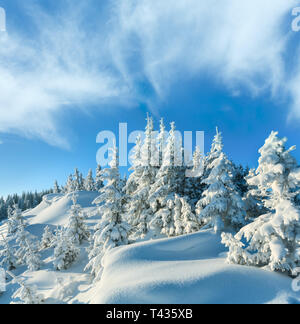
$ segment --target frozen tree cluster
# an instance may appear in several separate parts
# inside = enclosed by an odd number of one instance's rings
[[[278,133],[273,131],[260,151],[259,165],[257,169],[249,169],[236,164],[228,158],[224,150],[222,134],[217,130],[209,152],[205,156],[197,147],[192,157],[192,163],[186,164],[182,139],[176,130],[175,123],[171,123],[169,132],[161,119],[159,130],[155,132],[153,119],[148,116],[144,136],[138,136],[132,157],[131,174],[123,187],[120,178],[116,152],[114,153],[110,168],[102,171],[101,181],[104,186],[95,202],[99,205],[99,213],[102,218],[95,230],[92,240],[89,268],[96,277],[101,271],[101,262],[107,246],[112,247],[142,240],[165,237],[170,237],[197,232],[201,229],[211,229],[222,235],[223,242],[229,249],[228,262],[262,267],[266,266],[275,271],[285,271],[291,274],[299,264],[299,217],[300,169],[291,152],[296,148],[285,149],[286,139],[278,139]]]
[[[265,266],[274,271],[279,271],[291,273],[300,265],[300,209],[298,199],[300,180],[300,169],[295,159],[291,153],[296,147],[286,148],[287,138],[280,139],[277,132],[272,132],[262,148],[259,151],[260,155],[258,169],[247,179],[252,189],[256,188],[255,192],[260,194],[260,198],[263,203],[265,213],[257,218],[252,222],[244,227],[234,236],[225,232],[222,236],[224,244],[229,247],[228,261],[234,263],[246,265]],[[259,205],[258,210],[262,210]]]
[[[70,174],[65,185],[60,187],[57,182],[58,181],[55,181],[54,186],[54,193],[70,193],[78,191],[99,191],[103,187],[103,183],[101,179],[101,172],[102,170],[100,165],[98,165],[96,169],[95,176],[94,178],[93,171],[91,168],[89,171],[85,179],[83,175],[76,167],[74,174]]]

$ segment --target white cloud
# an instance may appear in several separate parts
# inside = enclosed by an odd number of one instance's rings
[[[10,31],[8,35],[2,35],[0,51],[0,132],[16,133],[29,137],[38,137],[50,144],[68,148],[68,142],[63,135],[63,123],[59,123],[61,113],[73,106],[77,107],[122,95],[124,91],[118,80],[110,73],[106,72],[102,62],[106,52],[101,50],[104,39],[103,35],[98,31],[94,32],[80,28],[83,24],[79,9],[66,11],[64,15],[56,15],[52,17],[36,7],[31,9],[31,18],[34,23],[37,32],[32,39],[20,32]]]
[[[128,0],[124,1],[110,1],[113,5],[106,17],[93,6],[87,10],[94,11],[93,18],[102,14],[101,19],[93,19],[92,26],[86,27],[88,19],[83,14],[89,4],[93,5],[93,1],[85,1],[86,7],[66,8],[62,15],[47,15],[36,7],[30,13],[39,35],[31,41],[22,39],[19,33],[10,34],[5,41],[1,39],[0,56],[0,132],[11,132],[33,137],[38,137],[51,144],[65,147],[69,144],[62,135],[62,125],[59,121],[62,112],[71,107],[108,99],[124,97],[131,99],[139,93],[139,81],[146,79],[151,84],[159,98],[167,96],[174,81],[183,80],[209,72],[214,80],[221,83],[235,96],[241,94],[245,87],[255,95],[265,90],[270,91],[274,96],[285,93],[290,94],[294,100],[293,113],[297,112],[300,118],[300,101],[299,90],[300,71],[292,78],[286,75],[284,55],[287,49],[289,37],[289,22],[286,18],[290,16],[292,8],[298,3],[294,0],[209,0]]]
[[[255,93],[265,88],[277,89],[283,78],[283,68],[282,53],[285,49],[287,39],[286,30],[282,24],[283,20],[293,7],[295,0],[253,0],[249,1],[231,0],[213,0],[209,1],[189,0],[152,0],[131,0],[120,2],[117,10],[118,16],[117,21],[118,25],[112,38],[112,45],[118,55],[116,61],[126,75],[126,58],[118,53],[131,53],[139,43],[139,49],[142,53],[145,73],[154,86],[158,93],[163,94],[173,81],[179,77],[188,77],[199,74],[205,70],[210,70],[216,79],[223,81],[228,86],[235,86],[237,82],[243,82]]]

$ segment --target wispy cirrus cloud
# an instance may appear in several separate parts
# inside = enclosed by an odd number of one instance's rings
[[[0,51],[0,132],[15,133],[30,137],[37,137],[53,145],[67,148],[69,142],[65,139],[60,121],[60,115],[66,110],[75,107],[86,105],[122,95],[124,91],[124,87],[112,73],[107,71],[106,65],[107,61],[105,49],[105,35],[100,30],[94,30],[86,27],[85,14],[88,10],[84,5],[75,7],[67,6],[61,11],[54,15],[48,14],[38,6],[29,6],[29,1],[25,7],[32,23],[34,34],[26,35],[17,29],[9,30],[7,35],[2,35]]]
[[[283,25],[284,20],[297,2],[293,0],[269,0],[263,1],[257,0],[245,1],[233,0],[211,1],[187,0],[166,0],[162,1],[134,0],[127,0],[119,3],[116,9],[116,27],[111,42],[114,52],[119,54],[115,57],[117,64],[126,76],[131,79],[131,71],[127,69],[126,60],[128,54],[138,50],[143,62],[143,71],[155,88],[157,92],[163,96],[174,80],[188,78],[206,71],[210,71],[214,78],[230,88],[238,87],[242,84],[246,86],[255,94],[264,89],[276,90],[282,83],[284,76],[284,61],[282,55],[286,48],[288,37],[289,25]]]
[[[87,0],[74,7],[70,1],[64,1],[60,11],[50,14],[38,7],[25,3],[35,31],[33,39],[27,38],[24,42],[24,35],[17,29],[10,31],[6,40],[1,39],[0,56],[0,132],[12,132],[31,137],[38,137],[53,145],[67,147],[68,143],[60,129],[61,114],[65,111],[80,106],[84,109],[91,103],[122,98],[152,100],[144,96],[152,96],[161,99],[171,94],[172,84],[179,80],[184,81],[208,72],[213,80],[222,84],[234,95],[241,93],[241,88],[249,90],[255,96],[266,90],[273,96],[291,95],[294,104],[289,111],[300,116],[300,99],[299,95],[300,63],[298,72],[292,76],[288,75],[285,68],[290,34],[289,17],[292,9],[298,2],[293,0],[244,0],[213,0],[209,1],[189,0],[144,0],[108,1],[105,9],[97,7],[97,1]],[[140,86],[146,82],[152,90],[151,95],[141,93]]]

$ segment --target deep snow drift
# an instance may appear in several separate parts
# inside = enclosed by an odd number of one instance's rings
[[[281,302],[287,302],[289,297],[295,296],[291,290],[291,279],[283,275],[273,273],[259,269],[225,264],[224,246],[220,242],[220,238],[210,231],[204,231],[195,234],[176,238],[142,243],[115,249],[108,254],[104,261],[105,268],[102,280],[94,290],[91,302],[96,303],[173,303],[177,304],[184,303],[268,303],[281,298]]]
[[[202,231],[195,234],[169,239],[143,242],[114,249],[105,256],[102,280],[96,284],[92,284],[88,273],[84,273],[83,269],[88,262],[86,250],[87,244],[82,246],[80,258],[69,270],[58,272],[53,269],[53,249],[45,250],[42,255],[45,264],[41,270],[36,272],[26,271],[25,267],[18,268],[14,273],[24,279],[26,283],[37,286],[39,293],[43,294],[46,303],[200,303],[295,303],[300,301],[300,293],[292,292],[292,279],[284,275],[267,271],[262,269],[231,265],[225,263],[227,249],[221,244],[221,238],[210,231]],[[64,195],[54,194],[46,196],[43,202],[36,208],[23,214],[30,224],[27,229],[40,238],[46,225],[50,225],[53,229],[56,225],[65,225],[68,220],[68,213],[72,203],[72,194]],[[78,202],[84,207],[84,211],[94,214],[96,209],[91,203],[97,197],[99,193],[79,192]],[[0,304],[12,302],[11,296],[18,286],[12,283],[8,278],[7,291],[0,296]],[[99,216],[95,215],[88,219],[88,226],[93,227]],[[0,228],[0,233],[5,234],[5,222]]]

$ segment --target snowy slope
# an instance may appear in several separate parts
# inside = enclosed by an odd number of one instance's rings
[[[44,196],[42,203],[35,208],[31,210],[24,214],[28,220],[31,225],[36,224],[46,224],[50,225],[61,226],[66,225],[68,218],[68,213],[72,205],[72,194],[63,195],[61,194],[52,194]],[[78,197],[78,203],[84,208],[90,208],[94,199],[100,194],[96,192],[88,192],[82,191],[77,193]]]
[[[67,271],[56,272],[53,267],[53,248],[42,252],[42,259],[44,263],[40,271],[34,272],[26,271],[26,267],[20,267],[12,272],[25,281],[25,283],[38,288],[38,292],[43,294],[47,303],[53,304],[54,303],[77,303],[76,295],[82,290],[90,289],[90,276],[83,271],[88,261],[86,250],[88,243],[81,246],[81,252],[79,260]],[[51,194],[44,197],[40,205],[33,209],[24,213],[24,218],[29,224],[26,230],[40,239],[45,228],[48,224],[53,231],[57,225],[66,225],[68,221],[69,213],[72,203],[72,195]],[[96,213],[96,207],[92,205],[92,201],[99,195],[97,192],[86,192],[83,191],[75,193],[78,195],[78,201],[88,214],[96,214],[86,220],[91,229],[96,223],[99,217]],[[11,295],[18,289],[18,285],[12,282],[11,278],[8,275],[7,291],[0,296],[0,304],[9,304],[12,300]],[[0,228],[0,234],[6,234],[7,225],[4,221]]]
[[[209,231],[203,231],[196,234],[169,239],[144,242],[114,249],[107,254],[104,260],[104,270],[101,282],[92,285],[90,276],[82,270],[88,262],[86,250],[87,243],[81,247],[81,255],[79,260],[67,271],[58,272],[53,269],[53,249],[45,250],[42,255],[44,264],[41,270],[37,272],[26,271],[25,267],[18,268],[14,273],[24,279],[27,284],[36,285],[39,293],[43,294],[47,303],[195,303],[294,303],[300,300],[300,295],[293,292],[291,288],[291,279],[281,274],[272,273],[261,269],[229,265],[225,263],[225,255],[226,249],[220,242],[220,237]],[[40,238],[45,226],[49,225],[53,228],[58,225],[65,225],[68,220],[68,213],[72,203],[72,195],[47,195],[42,203],[34,209],[25,213],[26,219],[31,225],[26,229]],[[79,202],[87,212],[94,212],[95,208],[90,204],[98,194],[89,192],[79,192]],[[11,295],[19,287],[8,280],[7,291],[0,296],[0,305],[12,302]],[[91,228],[96,224],[99,214],[88,219],[88,223]],[[0,232],[5,233],[5,222],[0,228]]]
[[[119,248],[111,251],[105,258],[105,268],[102,281],[94,288],[90,303],[192,303],[269,303],[276,300],[282,302],[286,302],[297,299],[291,288],[291,279],[283,275],[259,269],[225,264],[224,252],[225,250],[218,236],[209,231],[204,231],[191,235],[177,238],[147,242]]]

